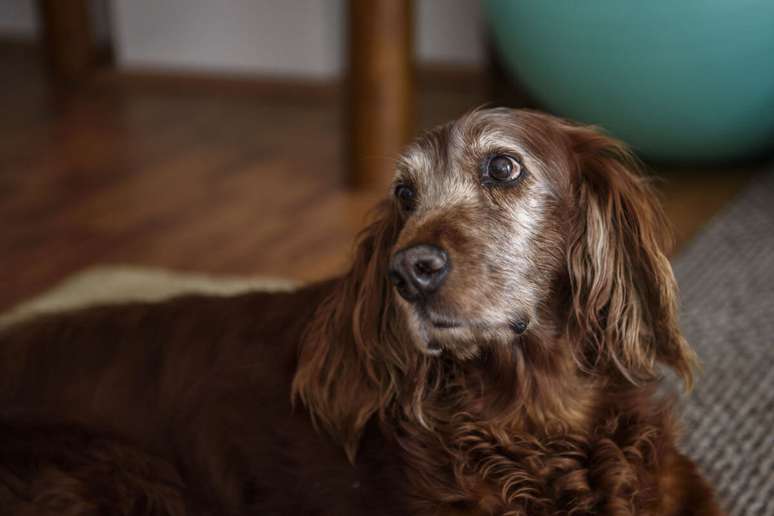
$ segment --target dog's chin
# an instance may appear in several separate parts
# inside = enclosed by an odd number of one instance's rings
[[[461,327],[434,327],[432,326],[424,332],[424,338],[419,338],[415,340],[419,351],[427,355],[434,356],[438,356],[447,353],[459,360],[467,360],[477,356],[480,350],[480,342],[469,329]]]
[[[462,319],[440,316],[404,303],[402,308],[407,318],[409,332],[413,334],[416,347],[422,353],[429,356],[438,356],[447,353],[459,360],[468,360],[478,356],[482,346],[508,342],[513,339],[513,334],[507,323],[490,325],[479,323],[472,323]]]

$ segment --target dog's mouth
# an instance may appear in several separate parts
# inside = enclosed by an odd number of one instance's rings
[[[475,331],[480,325],[476,323],[445,314],[441,314],[424,306],[414,305],[415,319],[419,327],[419,337],[418,347],[421,352],[430,356],[439,356],[448,350],[453,351],[457,349],[460,339],[467,340],[468,334]]]
[[[443,319],[431,318],[429,321],[431,325],[435,328],[440,329],[449,329],[458,328],[462,326],[463,324],[459,322],[447,319]]]
[[[468,356],[474,353],[481,343],[488,342],[505,342],[521,335],[526,331],[528,323],[526,318],[516,318],[511,321],[496,322],[463,319],[445,314],[441,314],[422,305],[414,305],[411,310],[413,314],[412,318],[419,338],[417,344],[420,351],[426,355],[437,356],[448,350],[458,355]]]
[[[435,311],[431,311],[426,307],[422,305],[417,305],[415,309],[419,317],[425,324],[434,329],[442,330],[459,328],[468,325],[458,318],[436,313]]]
[[[409,312],[414,323],[413,324],[417,331],[418,342],[417,343],[419,350],[426,355],[437,356],[443,353],[444,349],[447,347],[444,343],[450,335],[464,327],[464,323],[457,319],[447,316],[438,314],[429,310],[425,305],[414,305],[409,308]]]
[[[436,331],[452,330],[465,326],[461,322],[449,319],[430,316],[427,320],[430,326]],[[443,353],[444,349],[444,345],[440,343],[437,339],[431,338],[426,344],[425,353],[432,356],[437,356]]]

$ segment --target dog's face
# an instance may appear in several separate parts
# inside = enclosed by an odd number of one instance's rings
[[[406,150],[399,161],[394,187],[395,205],[404,223],[391,253],[389,275],[399,295],[397,301],[421,350],[429,354],[439,354],[445,348],[460,357],[475,355],[481,345],[507,344],[526,331],[534,331],[547,321],[541,320],[542,309],[563,266],[566,244],[562,230],[569,183],[566,153],[556,151],[562,144],[551,119],[543,115],[502,110],[476,111],[456,122],[430,132]]]
[[[389,251],[388,277],[398,296],[394,296],[413,340],[424,354],[435,355],[447,350],[460,359],[476,356],[482,346],[516,345],[532,335],[541,343],[567,341],[581,367],[595,368],[607,363],[632,381],[653,376],[655,361],[665,362],[688,379],[694,358],[679,331],[676,320],[676,290],[671,267],[663,251],[669,234],[665,219],[654,194],[624,145],[594,130],[539,113],[504,109],[475,111],[450,124],[431,131],[409,147],[398,162],[393,201],[399,223]]]

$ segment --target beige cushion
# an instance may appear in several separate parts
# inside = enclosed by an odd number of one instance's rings
[[[125,265],[108,265],[92,267],[67,278],[47,291],[19,305],[10,311],[0,316],[0,327],[41,314],[95,305],[117,303],[129,301],[159,301],[185,293],[204,293],[227,296],[248,291],[288,291],[298,287],[299,283],[287,279],[259,277],[218,276]]]

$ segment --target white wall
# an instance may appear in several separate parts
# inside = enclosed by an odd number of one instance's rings
[[[36,36],[38,26],[37,17],[33,0],[0,0],[0,35],[9,36],[16,38],[32,39]]]
[[[111,25],[118,66],[127,69],[166,69],[187,71],[296,76],[325,78],[338,76],[345,64],[344,55],[346,0],[93,0],[97,34],[105,38]],[[416,49],[418,62],[479,65],[484,61],[481,12],[478,0],[416,0]],[[33,0],[0,0],[0,34],[33,38],[38,30]]]
[[[341,39],[338,24],[341,17],[342,0],[232,0],[215,2],[208,0],[114,0],[114,24],[117,42],[117,60],[120,66],[128,68],[168,68],[190,70],[209,70],[241,73],[272,73],[286,75],[328,76],[337,73],[341,66]]]

